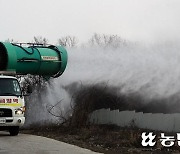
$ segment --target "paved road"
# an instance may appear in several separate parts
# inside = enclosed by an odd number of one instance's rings
[[[0,154],[98,154],[89,150],[85,149],[72,145],[61,142],[51,139],[43,137],[31,135],[24,134],[20,134],[17,136],[9,136],[9,133],[7,132],[1,132],[0,130]]]

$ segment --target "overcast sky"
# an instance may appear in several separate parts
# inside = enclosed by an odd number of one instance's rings
[[[180,39],[180,0],[0,0],[0,40],[2,41],[8,38],[13,38],[18,41],[23,42],[31,41],[34,36],[42,36],[48,38],[51,43],[56,43],[58,38],[68,35],[73,35],[79,38],[81,42],[85,41],[92,36],[93,33],[116,34],[128,39],[133,40],[148,41],[172,39]]]

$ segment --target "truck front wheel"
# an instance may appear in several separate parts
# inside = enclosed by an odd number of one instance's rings
[[[19,132],[19,127],[17,126],[12,126],[14,127],[10,127],[9,130],[10,136],[17,136]]]

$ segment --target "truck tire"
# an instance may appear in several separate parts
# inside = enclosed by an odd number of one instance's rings
[[[9,130],[10,136],[17,136],[19,132],[19,127],[17,126],[12,126],[14,127],[10,127]]]

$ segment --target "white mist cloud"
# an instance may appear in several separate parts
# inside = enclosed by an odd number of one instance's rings
[[[55,80],[54,86],[58,85],[66,85],[70,84],[74,82],[82,82],[84,85],[89,83],[92,84],[103,82],[108,82],[109,85],[116,86],[124,86],[123,91],[126,93],[130,91],[138,92],[148,96],[146,97],[168,97],[180,91],[180,84],[179,80],[180,76],[180,68],[179,70],[180,62],[180,47],[178,44],[170,45],[163,44],[159,45],[152,45],[148,46],[142,45],[132,45],[127,47],[123,47],[116,50],[110,49],[91,48],[77,49],[69,49],[69,59],[67,68],[63,75],[59,78]]]
[[[61,111],[65,114],[69,108],[74,93],[81,88],[81,85],[95,85],[104,82],[109,87],[117,87],[122,88],[121,93],[129,94],[134,93],[141,94],[146,100],[157,99],[168,100],[173,97],[173,100],[167,103],[172,103],[179,104],[180,82],[180,44],[171,42],[171,44],[164,44],[144,45],[140,44],[130,45],[116,49],[116,50],[110,48],[105,49],[93,47],[71,49],[67,49],[69,58],[67,67],[63,75],[58,78],[52,80],[46,91],[41,92],[41,95],[33,94],[29,102],[27,125],[33,123],[45,124],[46,123],[57,122],[58,118],[48,113],[47,109],[61,101],[52,111],[55,115],[60,115]],[[68,90],[63,87],[67,87],[73,83],[79,83],[79,85],[70,86]]]

